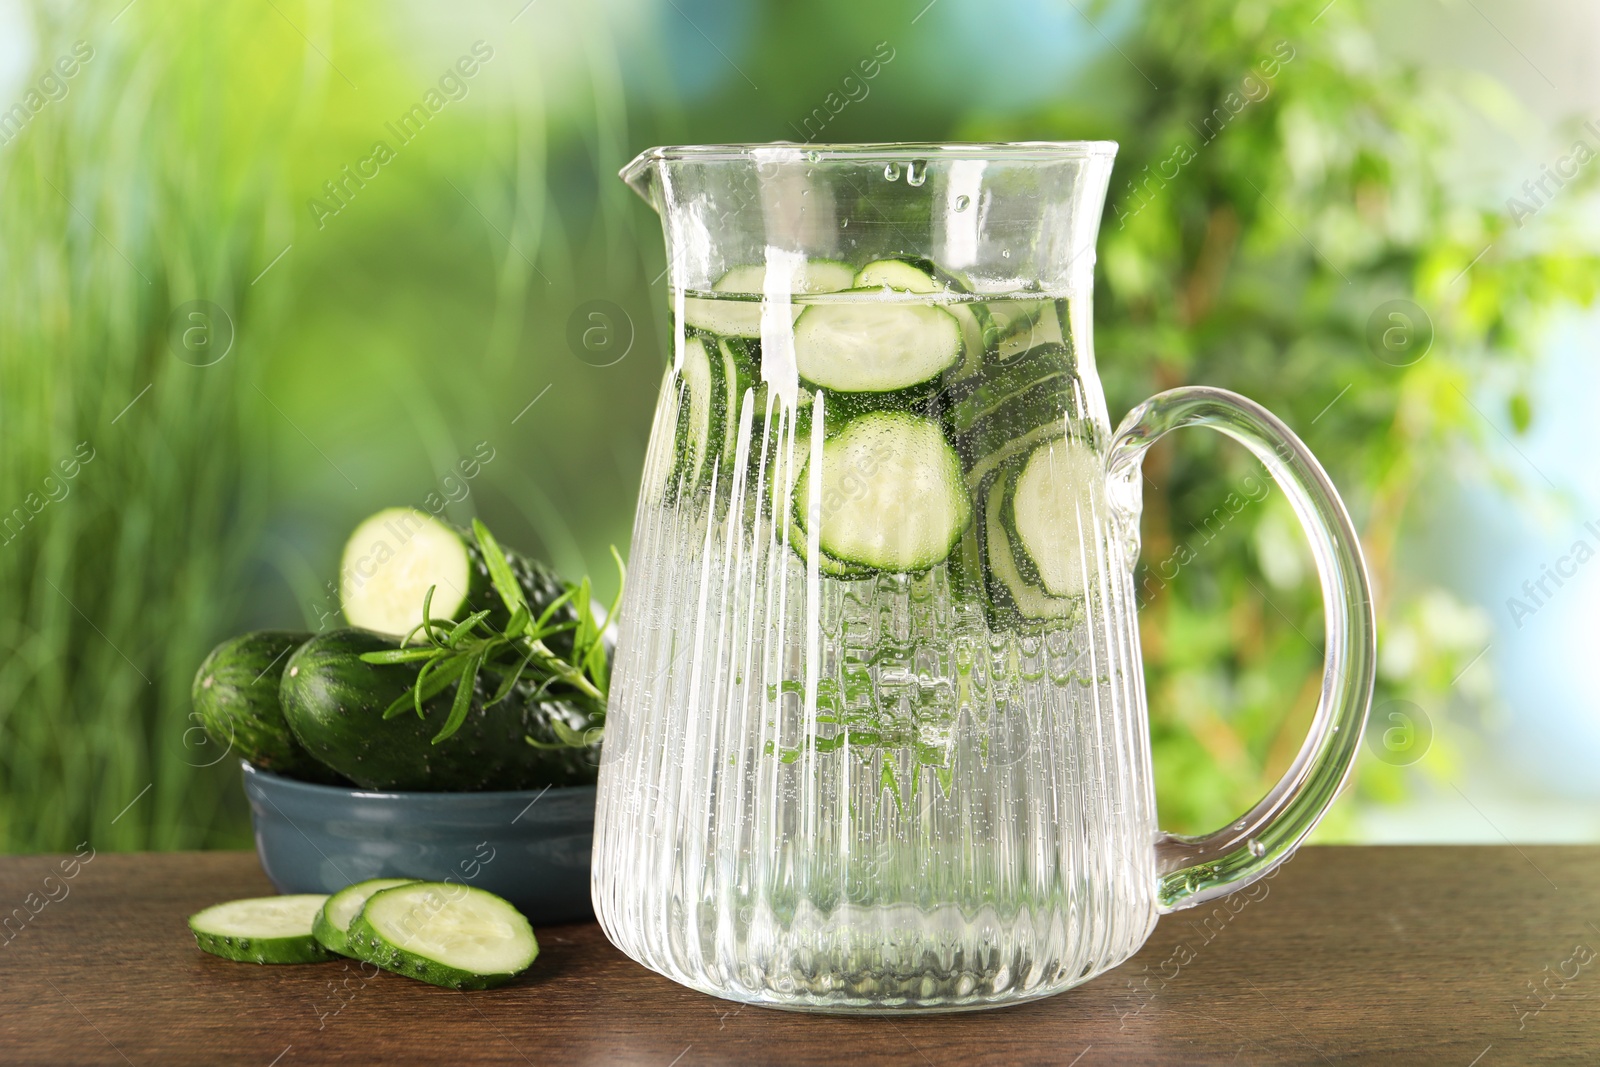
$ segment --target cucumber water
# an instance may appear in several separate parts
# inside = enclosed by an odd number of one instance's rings
[[[843,744],[880,754],[867,774],[879,784],[916,782],[919,767],[944,766],[956,735],[1022,700],[1037,708],[1060,704],[1062,678],[1089,682],[1106,674],[1105,657],[1079,654],[1096,642],[1113,545],[1101,480],[1110,431],[1092,365],[1085,304],[1071,294],[979,291],[965,276],[922,258],[881,257],[858,263],[848,278],[837,263],[798,272],[785,309],[771,314],[762,267],[731,270],[716,287],[673,295],[691,313],[678,327],[683,358],[668,374],[655,424],[634,538],[635,556],[650,561],[626,605],[651,702],[733,709],[766,706],[773,728],[761,754],[788,760]],[[790,632],[815,627],[814,661],[771,658]],[[814,725],[796,720],[791,701],[814,710]],[[662,736],[647,744],[683,745]]]
[[[1090,418],[1092,385],[1078,374],[1072,299],[1027,293],[993,295],[973,292],[963,278],[924,259],[890,257],[868,261],[847,278],[836,261],[819,261],[797,272],[787,316],[769,316],[767,325],[792,323],[769,367],[760,327],[764,271],[758,266],[734,268],[711,290],[685,292],[681,361],[669,373],[654,436],[648,496],[681,514],[714,495],[724,504],[759,491],[767,529],[787,530],[790,550],[802,561],[813,551],[818,567],[833,580],[863,580],[889,574],[924,574],[936,568],[989,612],[1016,615],[1014,598],[989,596],[987,512],[991,495],[1015,492],[1016,471],[999,469],[1051,439],[1075,441],[1073,456],[1101,454],[1107,433]],[[1014,547],[1024,555],[1059,551],[1061,539],[1036,533],[1031,542]],[[1028,574],[1057,567],[1048,556],[1021,565]],[[1059,476],[1082,482],[1089,467],[1077,461]],[[785,375],[794,379],[793,408],[783,398]],[[1046,511],[1065,507],[1063,499],[1039,497]]]

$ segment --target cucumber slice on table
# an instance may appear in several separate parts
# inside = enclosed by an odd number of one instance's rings
[[[329,897],[321,894],[302,894],[237,900],[208,907],[190,917],[189,925],[199,947],[205,952],[235,961],[265,964],[287,964],[316,962],[331,959],[332,955],[312,934],[314,920]]]
[[[754,296],[747,300],[685,297],[684,302],[684,321],[688,326],[725,336],[759,338],[761,334],[761,295],[765,289],[766,266],[760,264],[731,267],[713,286],[713,291]],[[805,262],[791,279],[791,293],[798,295],[837,291],[851,287],[854,271],[847,264],[818,259]]]
[[[865,301],[819,304],[808,307],[795,323],[795,357],[799,376],[814,385],[843,392],[880,393],[895,391],[933,380],[962,359],[965,343],[960,322],[945,309],[936,305]]]
[[[345,616],[351,626],[393,636],[404,636],[422,622],[422,602],[429,587],[435,588],[429,611],[436,620],[458,620],[477,610],[489,610],[488,624],[501,628],[510,620],[502,600],[493,588],[487,564],[472,534],[414,508],[399,507],[381,510],[359,524],[346,543],[342,556],[340,593]],[[546,567],[509,549],[504,554],[535,617],[567,591],[567,585]],[[564,655],[571,647],[571,634],[563,632],[547,639],[553,649]],[[551,620],[556,623],[576,622],[576,609],[565,603]]]
[[[348,947],[348,932],[350,924],[370,897],[377,892],[418,881],[417,879],[397,878],[375,878],[358,882],[330,896],[318,912],[313,923],[312,932],[318,942],[331,951],[343,955],[356,955]]]
[[[285,665],[293,651],[313,635],[297,631],[256,631],[224,641],[209,654],[196,673],[191,692],[194,711],[207,736],[218,746],[210,763],[218,762],[231,751],[259,768],[305,781],[332,783],[342,779],[311,757],[295,738],[282,712],[278,688]]]
[[[453,883],[419,882],[380,891],[370,897],[349,927],[349,946],[358,956],[385,969],[443,987],[481,989],[503,984],[528,968],[539,953],[538,944],[526,919],[507,901],[483,890]]]
[[[947,558],[970,520],[970,503],[960,463],[935,421],[901,412],[873,412],[854,419],[823,444],[818,539],[821,550],[839,564],[879,571],[908,572],[924,571]],[[794,516],[803,544],[813,472],[808,462],[794,493]]]

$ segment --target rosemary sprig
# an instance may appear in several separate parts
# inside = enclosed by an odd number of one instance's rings
[[[552,724],[561,742],[554,745],[526,737],[528,743],[542,748],[587,747],[601,739],[610,672],[602,636],[620,607],[620,591],[602,620],[595,620],[588,577],[547,605],[536,619],[498,541],[480,521],[474,519],[473,532],[486,561],[492,583],[510,618],[502,630],[488,624],[489,611],[478,611],[455,623],[431,616],[432,587],[423,598],[423,621],[403,638],[400,648],[362,654],[362,661],[375,664],[421,663],[411,689],[386,707],[382,717],[389,720],[409,709],[425,718],[424,704],[454,683],[457,687],[447,719],[431,742],[437,745],[458,731],[471,710],[478,677],[486,670],[501,680],[488,704],[507,699],[523,679],[536,683],[531,700],[564,689],[593,706],[596,726],[580,734],[556,720]],[[573,652],[566,658],[551,649],[546,639],[567,631],[573,633]],[[553,622],[560,609],[571,603],[577,621]],[[614,546],[610,552],[625,580],[625,568]]]

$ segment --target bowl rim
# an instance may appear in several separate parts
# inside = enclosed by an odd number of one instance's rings
[[[540,789],[487,791],[413,791],[366,789],[356,786],[346,787],[301,781],[256,767],[247,760],[240,759],[243,779],[247,786],[253,776],[259,778],[263,785],[291,791],[301,791],[311,796],[371,799],[381,799],[444,802],[443,798],[471,799],[480,802],[498,800],[510,802],[520,799],[536,799],[548,793],[576,794],[581,791],[595,791],[595,784],[568,786],[546,786]]]

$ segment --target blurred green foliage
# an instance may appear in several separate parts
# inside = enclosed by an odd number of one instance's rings
[[[1394,562],[1418,488],[1450,474],[1491,430],[1467,398],[1489,374],[1520,373],[1553,306],[1592,299],[1595,261],[1550,239],[1536,246],[1453,183],[1445,159],[1453,134],[1497,89],[1408,69],[1380,51],[1366,3],[1159,0],[1069,10],[1042,3],[749,4],[549,1],[449,12],[313,2],[216,6],[180,0],[123,9],[34,4],[35,65],[9,88],[16,100],[80,40],[93,54],[0,150],[0,515],[24,515],[0,540],[0,849],[240,846],[249,832],[233,761],[204,745],[187,714],[189,678],[212,642],[253,625],[333,625],[337,548],[357,518],[385,504],[442,499],[458,521],[474,515],[574,578],[591,569],[608,597],[607,545],[626,545],[666,329],[656,221],[612,175],[648,144],[792,139],[865,57],[893,53],[865,92],[826,117],[825,140],[1110,138],[1122,143],[1100,247],[1099,360],[1114,416],[1155,390],[1190,381],[1236,388],[1278,412],[1325,461],[1363,532],[1389,642],[1379,696],[1451,708],[1454,675],[1482,648],[1484,623],[1440,591],[1412,585]],[[1157,448],[1148,465],[1142,618],[1163,821],[1176,830],[1204,830],[1245,809],[1290,762],[1315,706],[1320,674],[1320,597],[1286,505],[1240,448],[1192,434]],[[632,349],[609,368],[575,359],[565,339],[573,310],[594,299],[619,305]],[[1409,299],[1432,324],[1382,352],[1380,305]],[[1373,799],[1398,795],[1400,771],[1366,759],[1356,786]],[[188,328],[220,343],[226,325],[233,347],[212,366],[182,342]],[[442,102],[409,137],[394,127],[433,91]],[[1516,391],[1499,417],[1522,430],[1537,416]],[[496,457],[468,480],[457,465],[483,441]],[[70,479],[61,465],[85,441],[94,454]],[[1016,41],[1016,62],[973,39]],[[1452,753],[1438,743],[1423,764],[1446,767]]]

